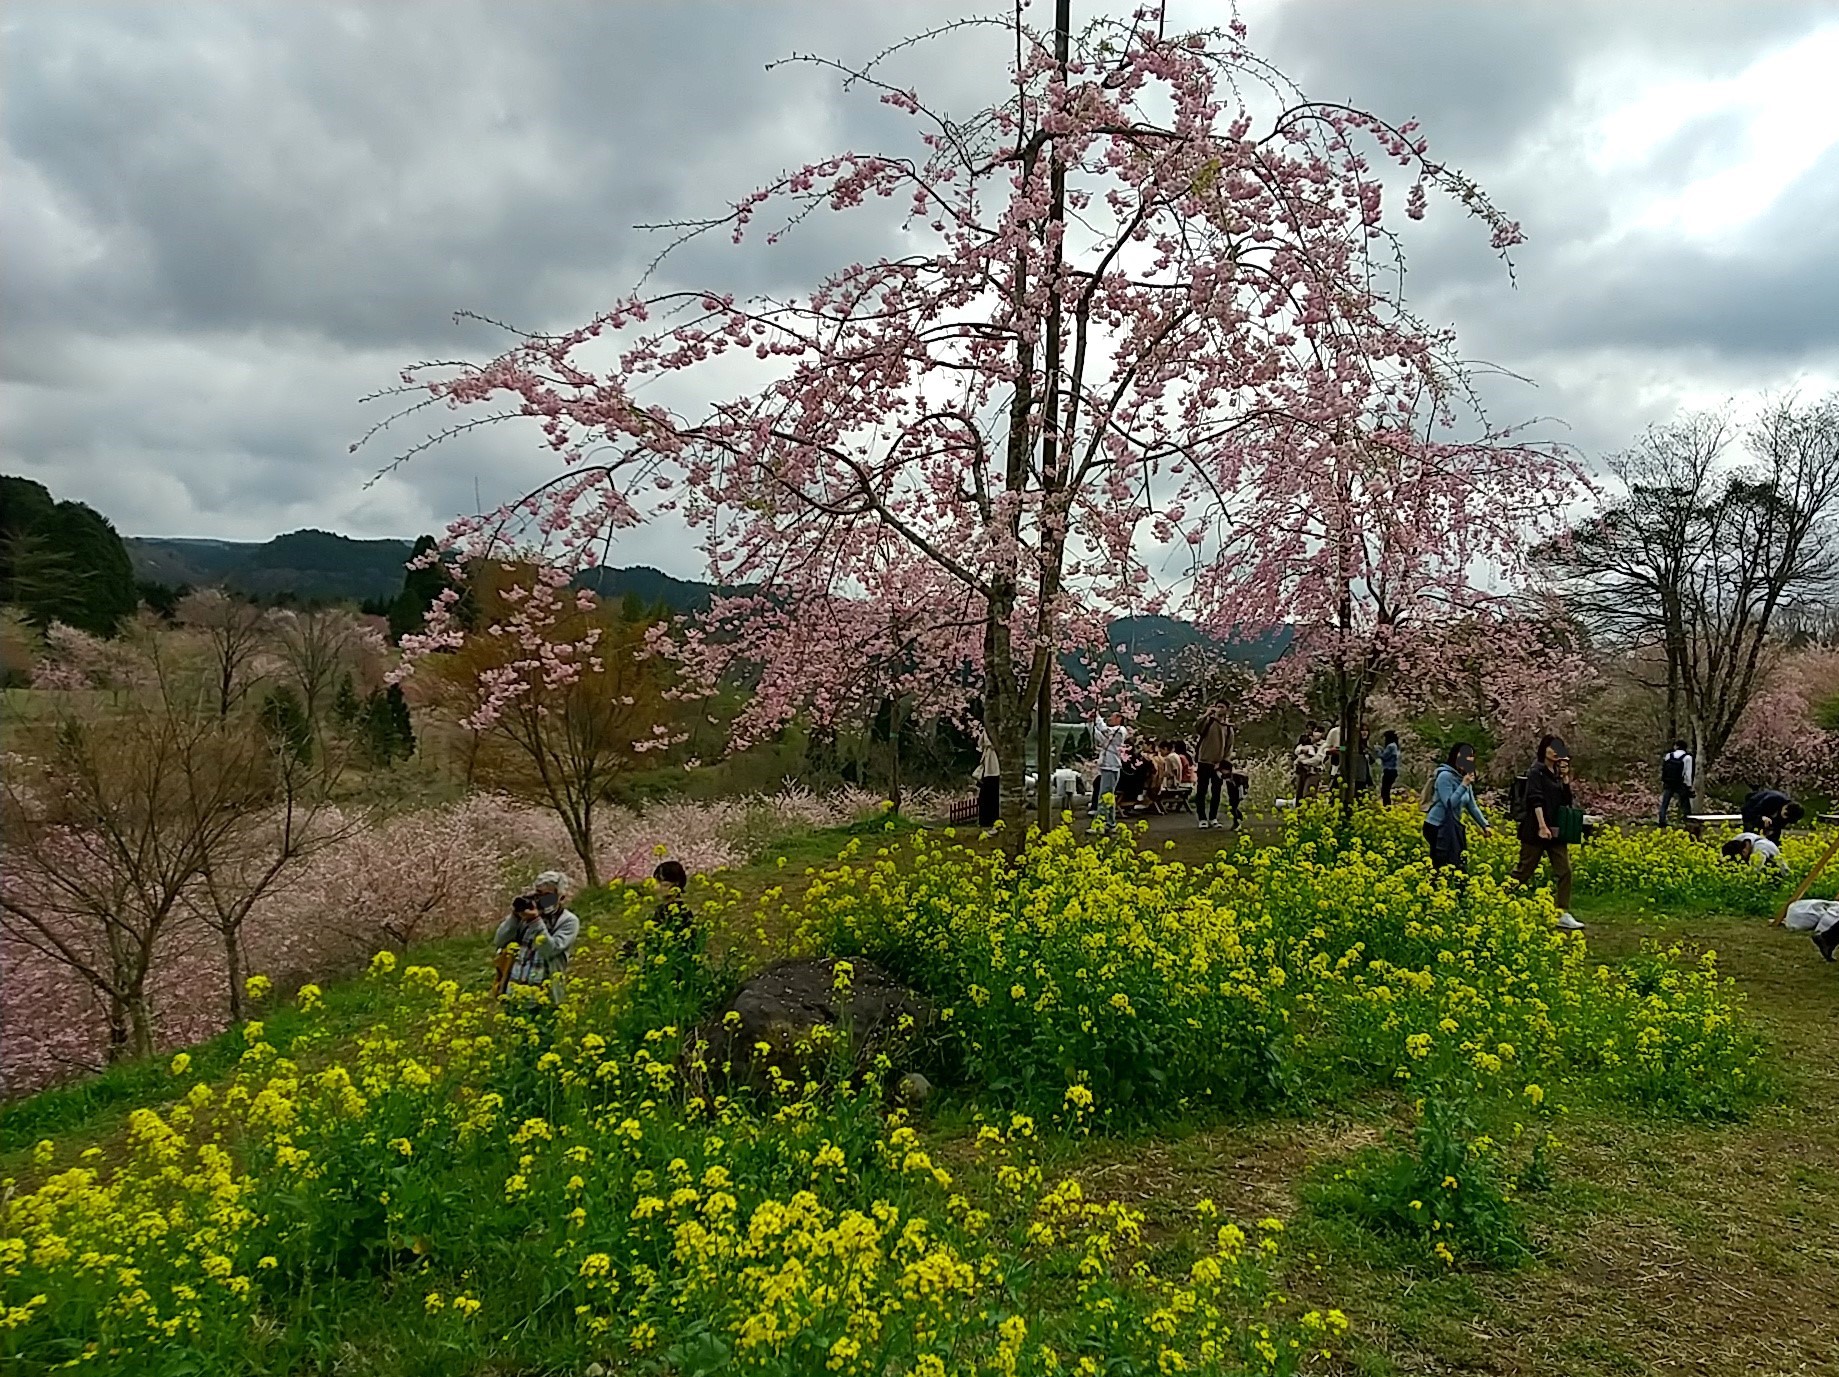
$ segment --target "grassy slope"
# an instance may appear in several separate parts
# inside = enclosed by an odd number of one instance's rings
[[[1839,1109],[1839,1062],[1834,1056],[1839,970],[1820,962],[1805,936],[1768,929],[1764,920],[1706,915],[1669,916],[1588,905],[1592,953],[1615,961],[1650,936],[1716,948],[1776,1045],[1784,1089],[1782,1102],[1741,1126],[1707,1127],[1581,1113],[1568,1125],[1555,1187],[1530,1207],[1540,1260],[1514,1273],[1444,1272],[1343,1221],[1314,1218],[1300,1206],[1298,1190],[1307,1175],[1384,1136],[1399,1121],[1397,1104],[1380,1100],[1341,1107],[1317,1117],[1217,1126],[1144,1140],[1068,1145],[1069,1163],[1093,1189],[1143,1208],[1151,1224],[1183,1214],[1196,1195],[1209,1194],[1242,1217],[1273,1213],[1291,1219],[1296,1291],[1349,1311],[1358,1325],[1339,1370],[1363,1374],[1806,1374],[1839,1372]],[[133,1106],[160,1101],[166,1081],[163,1065],[121,1067],[102,1077],[0,1110],[0,1175],[30,1175],[29,1146],[42,1135],[107,1143]],[[795,837],[727,880],[744,894],[802,886],[804,868],[832,857],[849,832]],[[334,1037],[374,1018],[377,987],[360,981],[326,988]],[[415,952],[448,972],[485,980],[484,936]],[[194,1051],[195,1060],[228,1067],[239,1050],[234,1033]],[[1181,832],[1172,855],[1199,860],[1223,839]],[[272,1037],[291,1037],[290,1015],[278,1011],[269,1021]]]
[[[1294,1219],[1291,1253],[1311,1260],[1292,1280],[1300,1293],[1349,1311],[1358,1328],[1339,1370],[1363,1374],[1825,1374],[1839,1373],[1839,969],[1821,961],[1805,935],[1772,929],[1763,918],[1640,912],[1579,896],[1594,957],[1611,962],[1638,950],[1644,937],[1715,949],[1775,1045],[1783,1092],[1781,1103],[1736,1126],[1681,1125],[1626,1115],[1573,1117],[1564,1133],[1556,1186],[1529,1207],[1540,1260],[1514,1273],[1450,1272],[1431,1268],[1345,1221],[1312,1218],[1299,1208],[1298,1187],[1308,1173],[1380,1139],[1398,1118],[1390,1104],[1355,1105],[1315,1119],[1224,1127],[1160,1141],[1094,1145],[1083,1170],[1092,1187],[1172,1219],[1201,1193],[1242,1216],[1268,1212]],[[1173,855],[1196,858],[1218,843],[1180,833]]]

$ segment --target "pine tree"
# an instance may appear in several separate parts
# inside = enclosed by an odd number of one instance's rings
[[[444,562],[424,567],[409,568],[405,574],[403,588],[391,604],[388,612],[390,636],[399,642],[403,635],[418,633],[424,629],[428,610],[442,591],[451,586],[458,586],[461,597],[456,613],[463,627],[471,627],[470,598],[466,584],[451,565]],[[423,535],[414,544],[411,560],[420,559],[437,548],[433,536]]]
[[[397,736],[396,726],[386,695],[381,691],[372,691],[365,700],[362,723],[362,737],[366,756],[374,768],[387,768],[396,756]]]
[[[341,730],[350,732],[358,726],[364,713],[364,706],[356,694],[352,675],[348,672],[343,675],[336,689],[333,707],[334,721]]]
[[[310,763],[313,748],[312,727],[299,696],[291,686],[280,686],[269,691],[263,701],[261,720],[271,739],[278,747],[284,749],[297,761],[303,764]]]
[[[392,735],[392,749],[395,754],[405,759],[413,755],[416,749],[416,741],[409,709],[399,684],[392,683],[388,688],[385,697]]]

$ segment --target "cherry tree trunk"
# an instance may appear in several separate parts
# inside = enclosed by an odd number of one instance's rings
[[[244,963],[240,937],[240,922],[226,922],[222,931],[225,960],[229,1014],[232,1022],[239,1023],[246,1018]]]

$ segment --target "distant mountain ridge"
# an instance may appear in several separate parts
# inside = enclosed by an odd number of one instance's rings
[[[358,540],[319,530],[303,529],[260,543],[193,539],[130,537],[124,539],[137,579],[176,587],[218,585],[261,599],[290,595],[304,602],[348,600],[358,602],[387,600],[400,591],[412,542],[385,539]]]
[[[400,593],[413,542],[387,539],[357,539],[307,528],[263,542],[239,542],[208,539],[132,537],[123,539],[137,579],[174,587],[219,585],[258,598],[290,597],[301,602],[388,602]],[[1208,643],[1219,645],[1229,657],[1260,671],[1279,658],[1292,639],[1287,629],[1244,640],[1221,641],[1192,624],[1171,616],[1122,617],[1110,625],[1111,646],[1124,648],[1132,665],[1164,665],[1186,647]],[[663,605],[678,613],[705,612],[720,589],[707,582],[676,577],[648,566],[596,566],[577,575],[574,582],[610,599],[635,596],[648,606]],[[1069,659],[1069,671],[1080,674]]]
[[[384,602],[399,594],[414,543],[406,540],[356,539],[320,530],[306,528],[260,543],[191,538],[129,537],[123,539],[137,579],[174,587],[220,585],[249,596],[266,599],[287,596],[302,602]],[[648,605],[663,603],[678,612],[705,611],[715,590],[710,584],[676,578],[646,565],[626,568],[599,567],[582,572],[574,581],[606,597],[638,596]]]

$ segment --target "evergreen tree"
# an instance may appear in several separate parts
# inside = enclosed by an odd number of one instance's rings
[[[336,689],[333,707],[334,721],[341,730],[348,732],[357,728],[364,714],[364,706],[357,696],[352,676],[348,671],[343,675]]]
[[[265,697],[261,711],[261,722],[278,749],[284,749],[303,765],[310,762],[313,748],[312,727],[299,696],[291,686],[281,686],[270,690]]]
[[[458,586],[462,597],[456,612],[464,628],[471,628],[470,601],[466,585],[451,565],[444,562],[428,566],[409,568],[405,573],[403,587],[388,609],[390,636],[399,642],[403,635],[419,633],[424,628],[427,612],[441,592],[450,586]],[[433,536],[425,535],[417,540],[413,548],[411,563],[435,550],[437,546]]]
[[[396,754],[405,759],[415,753],[416,741],[409,709],[399,684],[391,683],[388,688],[385,697],[392,733],[393,749]]]
[[[385,693],[373,690],[366,698],[362,722],[362,739],[366,756],[373,768],[387,768],[395,758],[397,741],[396,726]]]
[[[87,505],[72,501],[54,502],[44,486],[22,478],[0,477],[0,602],[17,603],[38,626],[57,620],[95,635],[110,636],[139,608],[139,594],[127,550],[112,525]]]

